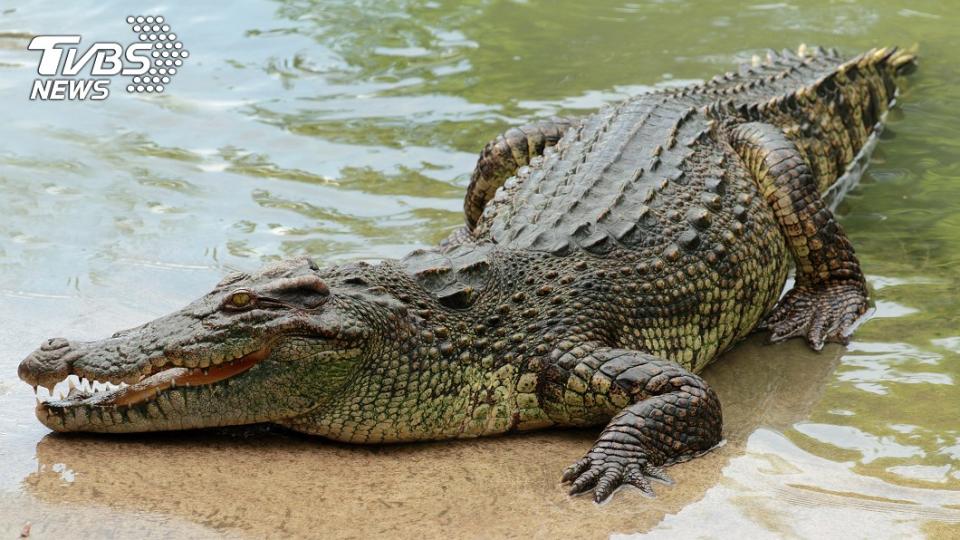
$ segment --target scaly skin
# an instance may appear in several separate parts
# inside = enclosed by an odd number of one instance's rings
[[[109,392],[74,391],[68,398],[38,404],[37,418],[56,431],[132,432],[272,422],[339,441],[377,443],[479,436],[554,426],[607,425],[591,452],[564,472],[574,494],[592,489],[598,502],[626,483],[651,493],[648,479],[667,479],[660,467],[705,452],[720,442],[722,418],[718,397],[696,373],[756,327],[767,326],[774,341],[802,335],[818,350],[827,340],[841,341],[865,309],[867,288],[851,245],[821,197],[865,145],[894,98],[896,76],[913,66],[913,55],[891,49],[874,50],[843,64],[835,52],[771,55],[766,62],[700,85],[635,97],[581,120],[553,119],[510,131],[486,145],[464,200],[467,226],[436,248],[376,264],[358,263],[322,268],[306,259],[286,261],[252,274],[234,274],[182,311],[94,343],[51,339],[20,364],[19,376],[29,384],[51,386],[68,375],[133,385]],[[796,286],[777,304],[792,259],[797,267]]]

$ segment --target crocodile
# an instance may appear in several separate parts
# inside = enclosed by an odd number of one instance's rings
[[[835,50],[803,48],[775,53],[703,83],[641,94],[582,118],[553,118],[510,129],[483,147],[463,203],[466,224],[434,248],[415,250],[403,259],[321,265],[308,258],[287,259],[253,272],[228,274],[212,291],[181,310],[97,342],[49,339],[20,363],[19,377],[35,387],[69,386],[37,404],[37,419],[54,431],[139,432],[267,423],[338,441],[370,444],[471,437],[555,427],[606,425],[586,455],[562,472],[571,494],[589,493],[600,503],[623,485],[652,495],[651,480],[670,482],[662,467],[706,453],[722,441],[722,412],[718,396],[697,373],[750,332],[766,329],[773,343],[801,336],[817,351],[828,341],[843,343],[868,309],[868,288],[851,245],[827,199],[875,140],[902,76],[915,68],[915,54],[898,48],[877,48],[847,60]],[[783,295],[791,265],[796,270],[792,287]]]

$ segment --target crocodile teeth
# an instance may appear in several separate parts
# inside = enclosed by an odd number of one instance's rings
[[[119,390],[127,386],[125,383],[115,384],[107,382],[91,381],[85,378],[81,378],[75,375],[71,375],[61,381],[48,387],[38,385],[34,389],[36,399],[40,403],[68,400],[92,396],[101,393],[105,394]]]

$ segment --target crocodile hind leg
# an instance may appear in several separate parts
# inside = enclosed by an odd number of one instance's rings
[[[464,208],[467,230],[473,230],[486,205],[494,196],[498,188],[521,167],[530,163],[535,157],[543,155],[546,150],[556,145],[568,128],[579,122],[572,118],[555,117],[509,129],[486,145],[481,152],[471,178],[464,201]]]
[[[580,346],[565,354],[548,367],[541,383],[542,403],[548,415],[557,423],[569,425],[586,425],[614,415],[589,452],[563,472],[563,482],[569,482],[572,496],[594,489],[594,500],[599,503],[606,499],[621,485],[633,485],[652,497],[651,479],[671,483],[660,467],[694,457],[714,447],[721,441],[722,415],[718,397],[702,379],[676,364],[641,352],[601,347],[595,349]]]
[[[542,156],[550,148],[556,145],[568,128],[575,125],[579,121],[572,118],[555,117],[508,129],[485,145],[480,154],[464,198],[465,226],[458,228],[439,244],[444,248],[450,248],[468,241],[472,238],[472,233],[486,206],[501,186],[522,167],[529,164],[535,157]]]
[[[846,342],[852,326],[867,309],[867,291],[865,279],[851,243],[821,196],[815,179],[807,162],[794,143],[777,127],[764,123],[745,123],[732,128],[729,140],[757,181],[761,192],[773,210],[796,263],[796,283],[761,324],[771,331],[770,339],[775,342],[803,335],[813,349],[820,350],[826,341]]]

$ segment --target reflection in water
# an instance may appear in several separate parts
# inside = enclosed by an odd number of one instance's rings
[[[723,538],[741,537],[754,539],[779,538],[918,538],[935,531],[960,533],[960,493],[903,487],[853,473],[848,465],[828,460],[800,449],[778,432],[760,428],[749,437],[744,455],[733,458],[724,470],[724,478],[700,500],[686,507],[677,514],[668,517],[643,538],[663,539],[690,538],[702,534],[705,523],[710,523],[710,535]]]
[[[817,536],[825,520],[882,535],[959,535],[954,513],[960,481],[960,361],[957,298],[960,282],[960,128],[953,120],[960,100],[955,3],[902,2],[706,3],[689,0],[643,3],[619,0],[546,2],[266,1],[219,5],[173,0],[163,8],[191,50],[192,59],[163,96],[129,97],[118,92],[102,103],[35,103],[25,99],[38,59],[24,48],[33,34],[82,33],[86,41],[113,41],[124,28],[125,3],[82,0],[48,10],[32,2],[5,2],[0,11],[0,141],[0,411],[0,535],[14,536],[29,519],[37,536],[72,534],[138,536],[143,529],[195,537],[229,531],[261,536],[323,531],[330,535],[395,534],[391,526],[433,524],[453,535],[482,530],[488,536],[604,535],[612,531],[700,532],[727,526],[756,534]],[[169,312],[207,290],[231,269],[250,269],[271,258],[309,254],[320,260],[398,256],[439,239],[461,223],[461,194],[479,147],[504,127],[550,114],[581,114],[631,94],[713,75],[770,47],[794,47],[801,42],[834,45],[849,53],[886,44],[920,45],[921,69],[908,85],[861,184],[838,209],[869,277],[878,315],[860,328],[851,347],[813,355],[801,345],[739,347],[705,374],[724,399],[728,445],[703,458],[673,468],[678,483],[650,501],[628,492],[603,508],[563,496],[557,473],[587,447],[594,432],[547,433],[488,440],[381,448],[352,448],[287,435],[255,433],[244,439],[209,433],[124,439],[49,436],[32,416],[32,395],[14,376],[18,360],[51,334],[91,340]]]

